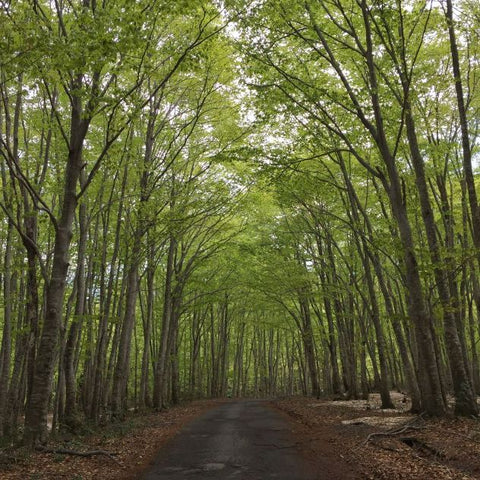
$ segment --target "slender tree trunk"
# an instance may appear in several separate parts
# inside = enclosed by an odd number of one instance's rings
[[[26,391],[26,385],[27,355],[30,338],[30,332],[25,324],[26,318],[23,312],[18,312],[18,318],[16,324],[17,331],[22,332],[17,338],[14,349],[13,358],[13,364],[11,371],[10,379],[5,409],[3,413],[4,425],[4,432],[6,436],[14,436],[16,432],[19,412],[24,403]],[[19,297],[24,298],[25,294],[25,290],[21,282],[19,290]]]
[[[447,275],[443,268],[444,263],[440,255],[433,215],[426,182],[423,161],[416,136],[414,120],[411,114],[411,107],[407,98],[406,103],[406,126],[413,166],[415,171],[417,188],[420,199],[422,216],[424,224],[438,292],[443,311],[444,332],[456,401],[455,406],[455,414],[469,416],[478,414],[478,408],[469,377],[467,367],[464,363],[464,358],[455,316],[446,279]],[[404,86],[405,95],[408,95],[408,87]]]
[[[299,301],[302,325],[302,336],[306,363],[308,366],[308,372],[311,384],[311,395],[319,399],[320,395],[320,389],[315,358],[315,349],[309,304],[304,292],[299,293]]]
[[[446,16],[448,27],[452,65],[452,70],[455,87],[457,102],[457,108],[461,130],[463,159],[463,173],[467,187],[468,197],[472,217],[473,235],[474,244],[477,250],[480,250],[480,209],[476,192],[475,180],[472,165],[472,151],[470,143],[470,138],[467,114],[467,107],[465,102],[461,69],[455,30],[455,24],[453,16],[453,0],[446,0]]]
[[[129,378],[131,341],[135,321],[136,303],[138,295],[139,281],[138,272],[138,268],[140,252],[140,244],[136,235],[127,276],[126,289],[125,310],[120,333],[116,365],[114,371],[111,402],[112,416],[122,418],[127,408],[127,387]]]
[[[368,248],[366,251],[372,263],[384,301],[385,307],[393,329],[406,375],[408,390],[410,394],[412,402],[412,412],[421,413],[421,404],[420,393],[414,367],[410,358],[407,343],[405,339],[399,319],[400,312],[397,313],[392,301],[392,295],[386,283],[384,274],[378,254]],[[373,229],[368,216],[361,205],[353,190],[352,191],[355,197],[356,206],[361,213],[367,229],[369,237],[369,241],[373,243]],[[346,179],[352,188],[353,186],[349,181],[347,175]]]
[[[86,223],[86,206],[83,201],[79,208],[79,229],[80,233],[78,245],[77,262],[77,266],[75,278],[76,286],[76,299],[73,317],[68,334],[64,354],[65,390],[65,415],[63,421],[68,428],[74,431],[80,426],[77,409],[76,382],[75,353],[80,337],[85,307],[86,281],[85,262],[88,231]],[[82,188],[86,180],[85,174],[80,174]]]
[[[179,363],[178,352],[179,350],[178,345],[179,341],[178,336],[181,304],[180,295],[174,294],[172,301],[172,308],[170,330],[170,334],[168,342],[169,359],[171,374],[171,395],[170,399],[172,404],[175,405],[179,403],[180,394],[179,387]]]
[[[141,408],[151,405],[149,387],[149,372],[151,364],[150,359],[150,354],[152,331],[152,327],[154,311],[154,302],[155,298],[154,293],[154,283],[155,269],[152,261],[153,253],[151,252],[148,258],[148,262],[146,279],[147,283],[147,288],[146,311],[144,315],[143,329],[144,333],[143,338],[142,367],[141,365],[140,395],[139,404]]]
[[[200,367],[199,362],[201,350],[202,332],[204,321],[206,314],[199,309],[199,307],[195,307],[193,313],[191,335],[191,349],[190,353],[191,357],[190,364],[190,398],[196,398],[199,394],[199,389],[201,386],[199,381],[200,373],[199,371]]]
[[[387,409],[394,408],[389,391],[389,374],[387,366],[385,341],[383,329],[380,318],[380,313],[369,257],[369,247],[363,234],[359,236],[357,229],[360,225],[360,216],[357,207],[358,201],[346,170],[345,164],[342,158],[340,158],[340,163],[345,182],[347,186],[347,190],[350,206],[350,210],[346,204],[347,213],[351,211],[351,221],[354,226],[354,237],[358,252],[360,256],[364,271],[369,295],[369,309],[375,330],[378,355],[380,367],[380,392],[382,404],[382,408]]]
[[[316,232],[316,242],[319,256],[322,262],[320,269],[320,279],[323,291],[324,291],[323,298],[324,308],[328,329],[328,336],[327,341],[330,358],[330,363],[332,371],[332,389],[334,395],[343,395],[337,358],[337,341],[335,333],[333,313],[330,299],[327,294],[327,284],[329,280],[327,276],[328,267],[323,259],[324,259],[324,250],[322,240],[318,232]]]
[[[160,409],[165,407],[164,389],[165,389],[169,336],[171,323],[172,309],[172,295],[174,275],[174,257],[176,250],[176,242],[172,235],[170,237],[167,256],[165,283],[164,302],[162,316],[162,323],[160,339],[160,345],[156,361],[154,377],[153,402],[153,408]]]
[[[100,308],[100,314],[96,346],[94,356],[94,363],[96,367],[93,376],[92,399],[89,416],[93,420],[98,422],[102,410],[104,406],[107,351],[109,332],[109,327],[110,313],[112,309],[112,302],[118,274],[117,269],[117,261],[120,249],[120,238],[122,222],[122,218],[124,210],[124,200],[128,174],[128,170],[125,165],[115,227],[115,232],[112,255],[109,262],[110,266],[107,284],[104,288],[104,282],[101,283]],[[102,249],[101,272],[101,280],[105,278],[104,274],[107,266],[107,244],[105,241]],[[103,239],[108,238],[109,221],[109,215],[104,219],[103,234]],[[113,188],[111,194],[113,196]]]
[[[83,143],[88,129],[89,121],[83,117],[83,112],[80,97],[72,96],[71,134],[69,143],[70,149],[66,165],[61,214],[55,225],[55,235],[54,252],[51,275],[48,283],[47,292],[44,323],[37,356],[31,392],[27,402],[24,437],[24,442],[29,445],[46,441],[47,433],[47,414],[53,374],[58,345],[58,336],[62,321],[63,305],[65,286],[69,263],[69,249],[72,236],[72,226],[77,203],[77,186],[82,166],[82,157]],[[81,84],[83,79],[79,78],[77,83]]]
[[[11,347],[12,325],[12,293],[11,289],[12,285],[13,233],[13,226],[10,221],[8,225],[3,268],[3,323],[2,340],[0,354],[0,438],[4,433],[4,424],[7,419],[5,418],[6,410],[6,403],[11,364]]]
[[[374,324],[380,368],[380,392],[382,404],[380,408],[387,409],[395,408],[390,397],[389,388],[389,376],[386,357],[386,348],[384,334],[380,319],[380,313],[375,291],[373,279],[371,271],[370,263],[365,253],[360,253],[363,263],[370,300],[370,305],[372,320]]]

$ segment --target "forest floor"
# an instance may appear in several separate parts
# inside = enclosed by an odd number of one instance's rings
[[[480,419],[426,419],[407,414],[402,394],[392,393],[397,410],[380,410],[378,395],[372,394],[368,401],[329,401],[298,397],[273,400],[271,406],[281,412],[291,423],[293,435],[298,447],[309,462],[314,464],[321,459],[321,464],[330,463],[333,470],[343,465],[345,473],[344,478],[371,480],[480,479]],[[206,400],[194,402],[155,414],[131,416],[127,421],[109,426],[98,432],[83,436],[53,441],[48,447],[58,453],[37,452],[27,455],[18,450],[0,450],[0,479],[8,480],[133,480],[138,478],[151,464],[166,441],[174,435],[187,423],[209,409],[219,405],[224,401]],[[82,452],[105,452],[86,457],[61,453],[60,449]]]
[[[108,425],[103,429],[86,435],[53,439],[47,447],[51,450],[57,450],[57,453],[42,452],[26,453],[21,450],[6,449],[0,452],[0,480],[133,480],[139,477],[156,457],[160,448],[187,423],[208,410],[224,402],[220,400],[193,401],[185,405],[173,407],[160,413],[136,414],[131,416],[125,421]],[[59,452],[66,450],[78,452],[105,452],[87,456],[73,455]]]
[[[480,479],[480,420],[472,418],[427,419],[407,413],[408,403],[404,404],[404,395],[392,391],[392,398],[397,408],[393,410],[381,410],[379,395],[371,394],[368,402],[363,400],[347,401],[326,401],[295,397],[275,401],[274,406],[292,419],[298,441],[304,456],[313,461],[317,458],[328,456],[335,462],[341,457],[355,473],[354,478],[368,480],[421,480]]]

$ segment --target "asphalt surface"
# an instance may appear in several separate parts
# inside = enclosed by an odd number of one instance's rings
[[[161,450],[150,471],[141,478],[145,480],[215,479],[262,480],[271,479],[284,480],[313,480],[317,478],[309,469],[307,463],[300,457],[289,425],[278,413],[271,409],[263,401],[240,401],[224,404],[208,412],[192,422],[187,426]]]

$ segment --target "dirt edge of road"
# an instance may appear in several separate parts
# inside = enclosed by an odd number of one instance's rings
[[[270,406],[280,412],[289,422],[298,449],[318,474],[319,479],[338,480],[362,479],[367,480],[465,480],[480,479],[480,421],[476,419],[461,419],[455,418],[423,420],[418,430],[404,432],[400,435],[381,435],[368,438],[370,434],[387,433],[399,425],[412,421],[412,416],[407,413],[401,395],[397,399],[397,410],[385,411],[379,408],[375,396],[371,395],[369,401],[329,401],[298,397],[270,401]],[[60,448],[82,451],[100,450],[112,453],[112,457],[97,454],[88,458],[60,453],[36,452],[28,456],[19,451],[6,448],[0,450],[0,479],[7,480],[130,480],[138,478],[149,468],[163,446],[184,426],[207,411],[229,400],[207,400],[194,402],[154,414],[132,416],[128,420],[87,436],[67,438],[48,444],[52,450]]]
[[[305,458],[314,464],[320,478],[336,479],[390,480],[467,480],[480,479],[480,420],[472,418],[457,418],[427,419],[409,414],[402,401],[402,395],[395,395],[396,410],[381,410],[375,395],[371,395],[369,401],[329,401],[298,397],[272,401],[271,405],[289,418],[300,448]]]
[[[35,452],[27,455],[20,450],[0,449],[0,479],[6,480],[132,480],[140,477],[149,468],[163,446],[167,442],[184,426],[207,411],[225,402],[221,400],[204,400],[173,407],[157,413],[139,414],[129,417],[126,421],[105,427],[105,429],[86,436],[65,437],[49,443],[48,449],[57,452]],[[96,451],[111,454],[97,454],[87,457],[62,453],[58,452],[68,450],[84,453]]]
[[[365,478],[363,474],[358,471],[358,466],[353,463],[348,455],[345,455],[345,446],[343,442],[343,438],[329,422],[319,423],[312,421],[312,414],[314,418],[317,412],[309,412],[306,406],[310,404],[311,398],[305,405],[302,398],[296,396],[295,399],[270,401],[270,406],[280,413],[292,427],[292,434],[295,439],[297,448],[302,456],[316,474],[319,479],[338,480],[352,480]]]

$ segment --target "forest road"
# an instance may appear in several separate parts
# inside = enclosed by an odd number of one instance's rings
[[[238,401],[227,403],[209,411],[189,424],[159,452],[152,468],[143,476],[142,480],[218,479],[259,480],[275,479],[280,480],[319,480],[323,477],[313,474],[313,468],[299,453],[291,427],[281,415],[269,407],[265,401]]]

